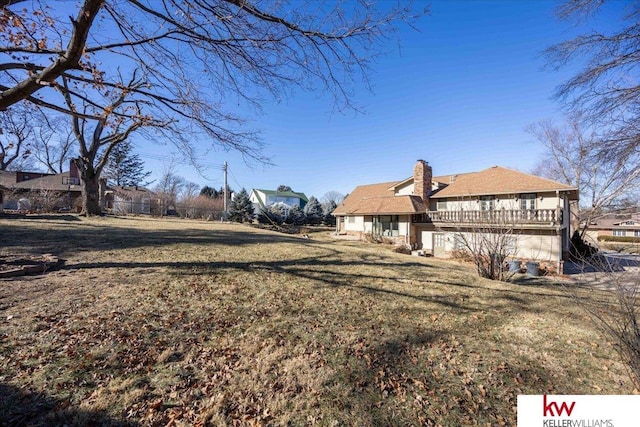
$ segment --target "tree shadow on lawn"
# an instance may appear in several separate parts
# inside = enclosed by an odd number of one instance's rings
[[[240,230],[208,230],[188,228],[171,230],[143,230],[133,227],[116,227],[82,223],[76,227],[50,228],[45,229],[21,228],[18,223],[13,226],[6,224],[0,224],[0,247],[31,254],[50,253],[57,255],[67,252],[84,252],[152,247],[158,247],[173,244],[186,244],[199,246],[214,245],[237,247],[248,245],[283,243],[310,244],[306,240],[277,233],[255,232]]]
[[[46,221],[48,224],[52,221],[80,222],[81,220],[77,215],[69,214],[33,214],[11,213],[0,213],[0,218],[10,219],[8,220],[14,219],[27,220],[31,222],[42,222]]]
[[[346,287],[365,293],[407,298],[432,303],[467,312],[505,308],[536,313],[555,311],[547,307],[543,310],[534,306],[531,301],[543,297],[571,299],[570,295],[565,293],[543,292],[544,286],[531,286],[523,287],[521,292],[516,286],[507,284],[499,288],[485,287],[475,281],[479,279],[470,272],[456,265],[446,265],[440,266],[415,261],[397,262],[397,259],[366,253],[354,259],[347,260],[339,257],[340,252],[334,249],[327,254],[286,260],[267,261],[157,262],[106,262],[66,263],[62,269],[69,271],[91,269],[139,269],[144,270],[169,269],[168,274],[180,277],[213,274],[220,271],[231,272],[237,271],[263,273],[273,272],[305,280],[317,286],[334,287]],[[369,269],[383,269],[386,274],[374,274],[363,272]],[[490,300],[490,302],[471,302],[479,291],[481,298]],[[440,294],[430,291],[430,287],[450,289]],[[449,271],[461,275],[457,281],[448,277]],[[425,278],[437,277],[431,282],[424,282]],[[380,281],[384,282],[379,286],[375,284]],[[457,289],[454,293],[451,289]]]
[[[63,426],[92,426],[113,427],[138,426],[139,424],[128,421],[116,420],[104,412],[98,411],[90,411],[74,408],[67,402],[48,396],[44,393],[21,389],[4,383],[0,383],[0,427],[19,427],[23,426],[36,427]]]

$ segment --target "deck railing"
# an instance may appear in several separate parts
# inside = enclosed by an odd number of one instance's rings
[[[563,220],[563,211],[560,207],[555,209],[504,210],[506,209],[485,210],[427,211],[427,217],[434,223],[449,223],[453,225],[457,225],[461,224],[470,225],[474,224],[481,225],[495,224],[506,225],[539,225],[558,226],[562,224]]]

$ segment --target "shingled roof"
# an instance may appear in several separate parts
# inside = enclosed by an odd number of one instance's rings
[[[444,188],[429,197],[436,198],[448,198],[487,195],[510,194],[528,193],[552,191],[560,191],[571,192],[573,198],[577,199],[577,188],[551,180],[521,172],[498,166],[495,166],[479,172],[461,174],[453,177],[451,182]]]
[[[375,214],[410,214],[426,212],[426,207],[420,197],[411,195],[395,196],[392,188],[397,182],[389,182],[385,183],[358,186],[354,190],[333,212],[334,215]]]
[[[69,172],[64,172],[58,174],[45,176],[24,181],[14,184],[13,188],[29,190],[43,190],[63,192],[69,191],[74,192],[81,192],[81,186],[72,184],[70,186]]]

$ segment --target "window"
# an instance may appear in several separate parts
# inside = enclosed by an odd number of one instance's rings
[[[447,200],[445,199],[441,200],[438,200],[436,210],[440,211],[442,210],[446,211],[447,209]]]
[[[394,237],[399,236],[399,215],[386,215],[384,216],[379,216],[373,217],[373,232],[375,235],[384,236]]]
[[[613,230],[613,236],[619,236],[621,237],[626,236],[626,230]]]
[[[494,210],[495,202],[495,197],[493,196],[481,196],[480,199],[480,209],[483,211],[490,211]]]
[[[634,237],[640,237],[640,230],[634,230]],[[0,203],[1,201],[1,193],[0,195]]]
[[[65,185],[79,185],[80,183],[79,178],[73,177],[62,177],[62,184]]]
[[[460,234],[455,234],[454,237],[454,250],[462,250],[466,248],[465,240],[464,240],[463,236],[459,235]]]
[[[521,210],[535,210],[536,208],[536,196],[538,196],[534,193],[529,193],[527,194],[520,194],[521,208]]]
[[[351,224],[354,224],[355,222],[355,216],[347,216],[348,220],[347,222]]]

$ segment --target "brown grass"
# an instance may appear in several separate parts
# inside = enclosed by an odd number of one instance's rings
[[[631,393],[632,387],[611,346],[593,328],[585,316],[557,286],[545,280],[533,285],[498,283],[477,278],[472,270],[459,264],[392,253],[387,247],[355,242],[337,242],[318,232],[305,239],[242,226],[207,222],[137,218],[80,219],[73,216],[34,216],[23,219],[0,219],[0,255],[52,253],[65,260],[63,268],[45,275],[0,280],[0,425],[265,425],[380,426],[409,425],[514,425],[517,394],[556,394]]]

